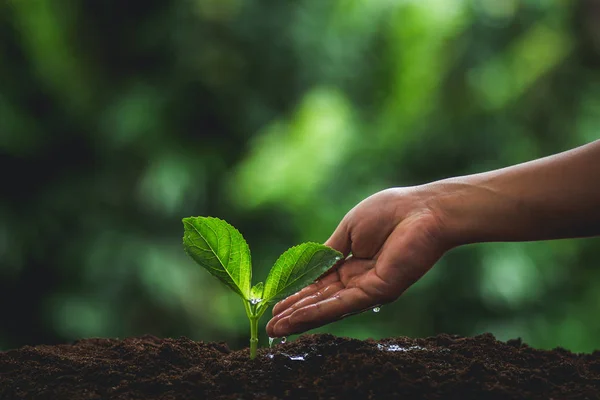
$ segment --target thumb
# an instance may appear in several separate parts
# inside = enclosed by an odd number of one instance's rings
[[[344,257],[347,257],[351,250],[351,244],[352,244],[347,224],[343,220],[330,237],[324,244],[342,253]]]

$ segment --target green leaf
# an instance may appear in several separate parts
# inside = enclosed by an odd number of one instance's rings
[[[262,302],[263,290],[264,286],[263,282],[258,283],[252,287],[250,295],[250,299],[254,299],[261,300]]]
[[[251,277],[252,273],[250,251],[248,245],[239,231],[225,221],[211,217],[189,217],[182,220],[184,227],[184,233],[183,242],[186,253],[200,265],[245,299],[249,301],[250,295]]]
[[[263,301],[268,302],[274,302],[286,297],[291,294],[296,292],[311,283],[335,264],[342,257],[341,253],[331,248],[321,244],[315,243],[305,243],[289,249],[281,255],[269,273],[265,285],[263,295]]]

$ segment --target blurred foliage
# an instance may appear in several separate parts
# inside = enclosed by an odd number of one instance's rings
[[[202,0],[122,2],[111,0],[6,0],[0,3],[0,256],[0,348],[60,342],[91,336],[121,337],[146,333],[224,341],[237,348],[247,345],[248,325],[238,298],[195,265],[182,251],[182,216],[215,215],[238,227],[250,244],[258,274],[264,276],[281,251],[302,241],[325,241],[347,211],[366,196],[386,187],[419,184],[446,177],[484,171],[563,151],[600,137],[600,8],[597,1],[439,0]],[[600,348],[600,243],[597,238],[536,243],[489,243],[455,249],[395,304],[384,306],[381,312],[358,315],[317,330],[360,338],[404,335],[423,336],[444,332],[468,335],[489,331],[501,339],[519,337],[541,349],[562,346],[579,352]]]

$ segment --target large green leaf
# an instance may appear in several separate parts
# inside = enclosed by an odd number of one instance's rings
[[[199,264],[245,299],[249,300],[250,296],[251,279],[252,273],[250,251],[248,245],[239,231],[225,221],[211,217],[189,217],[182,220],[184,227],[184,233],[183,242],[186,253]]]
[[[317,278],[333,266],[342,257],[341,253],[331,248],[321,244],[315,243],[305,243],[289,249],[281,255],[271,270],[266,280],[263,292],[263,301],[268,302],[274,302],[286,297],[291,294],[296,292],[311,283]]]

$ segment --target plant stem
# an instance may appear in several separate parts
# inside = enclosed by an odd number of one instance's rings
[[[258,319],[260,319],[256,316],[252,316],[251,318],[250,316],[250,329],[251,333],[250,344],[250,359],[254,359],[256,356],[257,347],[258,341]]]
[[[267,309],[267,305],[266,303],[261,306],[257,304],[253,304],[248,301],[244,301],[244,304],[248,318],[250,322],[250,331],[251,335],[250,342],[250,358],[253,359],[257,356],[256,355],[258,344],[258,324],[259,320],[264,313]]]

